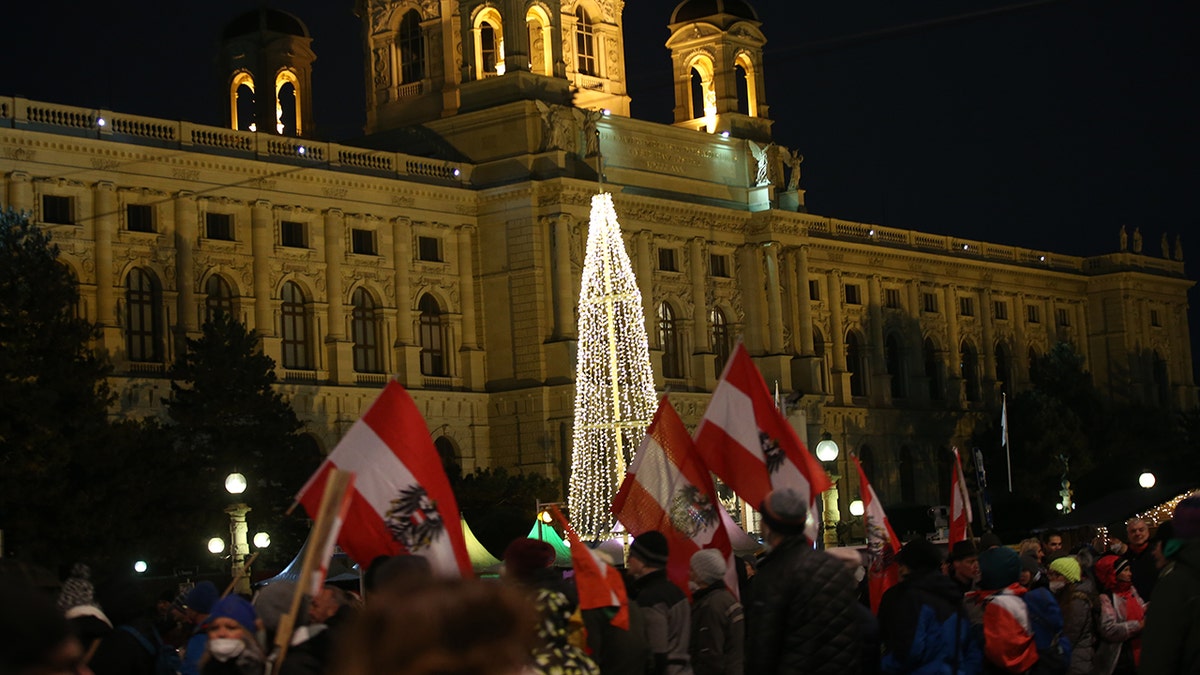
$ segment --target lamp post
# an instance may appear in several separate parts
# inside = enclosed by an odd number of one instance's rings
[[[234,593],[249,595],[250,589],[249,577],[245,570],[245,561],[249,552],[248,529],[246,515],[252,510],[248,505],[239,501],[226,507],[225,512],[230,516],[231,566],[231,573],[234,584]],[[235,472],[228,475],[225,481],[225,488],[229,494],[237,497],[245,491],[247,484],[245,477],[239,473]]]
[[[840,477],[836,472],[836,461],[839,455],[839,446],[833,441],[830,433],[825,432],[815,448],[815,453],[818,459],[824,465],[832,486],[823,493],[823,541],[826,549],[838,546],[838,539],[837,526],[840,520],[837,483]],[[833,464],[834,471],[829,470],[829,464]]]

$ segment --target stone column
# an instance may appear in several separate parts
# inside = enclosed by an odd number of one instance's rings
[[[759,256],[760,246],[756,244],[746,244],[738,248],[736,253],[741,260],[739,278],[737,282],[742,295],[745,317],[743,325],[743,341],[748,351],[752,354],[761,353],[769,347],[763,333],[763,323],[761,319],[766,312],[763,302],[763,289],[765,282],[762,276],[763,262]]]
[[[115,264],[113,256],[113,243],[117,236],[117,197],[114,184],[108,182],[98,182],[94,190],[94,229],[95,245],[94,250],[96,273],[96,299],[97,321],[100,325],[101,335],[101,346],[114,353],[124,351],[121,328],[116,312],[117,290],[119,285],[115,277]]]
[[[1053,297],[1047,297],[1044,301],[1044,307],[1043,312],[1046,332],[1049,343],[1047,347],[1051,348],[1062,339],[1057,328],[1057,318],[1054,311],[1055,305]]]
[[[1014,392],[1023,387],[1029,380],[1028,348],[1025,326],[1027,318],[1026,313],[1026,303],[1024,294],[1018,294],[1013,299],[1013,305],[1011,319],[1013,324],[1014,338],[1014,346],[1013,365],[1018,387],[1011,388]]]
[[[691,372],[696,386],[705,391],[710,391],[715,388],[717,375],[709,319],[710,308],[708,304],[706,283],[708,268],[705,241],[703,237],[694,237],[689,241],[688,250],[693,303],[692,319],[694,352],[692,356]]]
[[[836,405],[847,405],[851,402],[850,383],[850,375],[847,369],[846,356],[845,327],[843,321],[843,310],[842,275],[839,270],[832,270],[828,276],[828,288],[827,299],[830,311],[830,338],[833,360],[831,378]]]
[[[281,346],[273,320],[273,301],[271,283],[271,261],[274,251],[274,235],[273,218],[270,201],[258,200],[251,205],[251,238],[253,257],[253,282],[255,329],[262,341],[264,353],[272,358],[282,368],[282,357]]]
[[[174,200],[175,242],[177,267],[176,284],[178,291],[178,299],[177,312],[180,326],[183,330],[185,336],[198,333],[201,306],[197,304],[194,251],[198,238],[198,208],[195,194],[188,191],[180,191]],[[182,353],[182,344],[180,350],[176,353]]]
[[[868,281],[868,310],[870,321],[870,342],[869,349],[873,388],[869,393],[873,402],[877,405],[888,405],[891,398],[891,379],[885,363],[881,280],[879,275],[872,275]],[[896,373],[896,377],[902,376],[902,373]]]
[[[345,306],[346,300],[342,277],[342,269],[346,254],[345,215],[340,209],[331,208],[325,211],[324,218],[325,271],[327,300],[327,326],[325,339],[326,359],[331,381],[337,384],[349,384],[355,381],[353,358],[353,342],[348,338]]]
[[[964,399],[964,382],[961,367],[961,353],[959,341],[958,304],[957,287],[950,283],[944,290],[946,323],[947,327],[947,390],[947,396],[950,403],[961,405]]]
[[[34,212],[34,193],[30,175],[20,171],[14,171],[9,176],[7,191],[8,205],[13,209],[19,212]]]
[[[796,331],[798,335],[794,343],[800,355],[792,360],[793,386],[803,394],[822,393],[821,374],[821,359],[815,355],[814,328],[810,290],[811,275],[809,271],[809,246],[802,246],[792,250],[792,259],[794,267],[796,306]]]
[[[398,379],[401,383],[410,388],[422,386],[420,367],[420,348],[414,337],[413,314],[414,303],[410,278],[413,261],[413,243],[412,222],[407,218],[400,217],[393,220],[393,254],[395,273],[395,291],[397,311],[397,334],[394,361]]]
[[[555,279],[555,332],[554,337],[558,339],[573,339],[576,335],[575,307],[578,297],[572,272],[571,257],[571,215],[561,214],[553,219]]]
[[[779,274],[779,242],[771,241],[764,245],[768,318],[768,334],[767,349],[770,354],[779,354],[783,352],[783,330],[781,288]]]
[[[991,291],[985,288],[979,294],[980,309],[981,337],[982,343],[980,347],[984,371],[981,378],[981,383],[984,402],[990,405],[999,403],[1000,393],[997,386],[993,315],[993,305]]]
[[[650,230],[643,230],[634,235],[636,255],[636,269],[635,273],[640,291],[642,295],[643,307],[647,335],[651,336],[650,343],[653,352],[657,346],[655,324],[656,315],[653,299],[653,267],[651,263],[651,245],[653,234]],[[659,353],[656,360],[661,360],[661,349],[657,349]],[[661,372],[661,366],[655,370]]]
[[[461,305],[461,331],[462,335],[460,352],[462,377],[465,388],[477,391],[483,390],[485,381],[484,362],[484,353],[479,346],[477,327],[473,264],[473,241],[476,230],[475,225],[465,224],[457,228],[457,251]]]

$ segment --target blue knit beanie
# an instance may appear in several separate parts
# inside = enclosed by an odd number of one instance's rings
[[[978,557],[981,575],[980,588],[984,590],[997,590],[1002,589],[1018,581],[1021,569],[1019,555],[1013,549],[1006,547],[998,547],[981,552]]]
[[[253,606],[250,602],[238,595],[228,595],[216,602],[213,606],[207,621],[209,623],[218,618],[231,618],[253,635],[257,629],[257,615]]]

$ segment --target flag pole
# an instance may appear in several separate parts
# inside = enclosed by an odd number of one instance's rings
[[[1009,438],[1007,414],[1006,394],[1002,392],[1002,417],[1001,421],[1002,435],[1002,443],[1006,451],[1006,459],[1008,486],[1008,492],[1013,493],[1011,462],[1011,450]]]

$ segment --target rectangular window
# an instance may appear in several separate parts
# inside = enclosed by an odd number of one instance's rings
[[[442,262],[440,239],[436,237],[418,236],[418,259],[423,261],[438,262]]]
[[[1056,321],[1059,326],[1070,327],[1070,314],[1068,308],[1056,308]]]
[[[994,301],[994,312],[996,320],[1008,320],[1007,303],[1002,301]]]
[[[924,292],[922,295],[923,311],[931,313],[937,313],[938,311],[937,294],[930,292]]]
[[[858,285],[850,284],[845,285],[845,291],[846,303],[849,305],[861,305],[861,297],[860,288]]]
[[[127,226],[127,230],[138,232],[155,232],[154,213],[154,209],[152,205],[138,204],[128,204],[126,208]]]
[[[205,237],[209,239],[231,241],[234,239],[233,232],[233,218],[231,214],[213,213],[210,212],[205,214]]]
[[[281,244],[286,247],[303,248],[307,248],[305,228],[305,224],[301,222],[291,221],[280,221]]]
[[[811,280],[808,282],[809,286],[809,299],[815,301],[820,301],[820,282],[817,280]]]
[[[728,265],[728,256],[720,254],[710,254],[710,275],[714,277],[729,278]]]
[[[74,224],[72,204],[72,197],[50,195],[42,195],[42,222],[54,224]]]
[[[1040,323],[1040,308],[1036,305],[1031,304],[1027,306],[1027,323],[1036,324]]]
[[[376,255],[375,235],[374,231],[363,229],[351,228],[351,236],[352,252],[356,254],[367,255]]]
[[[1158,310],[1152,309],[1150,312],[1150,322],[1153,327],[1161,327],[1162,325],[1160,315]]]
[[[901,309],[901,294],[899,289],[889,288],[885,290],[885,307],[892,309]]]
[[[678,271],[676,260],[676,253],[674,249],[664,248],[658,249],[659,270],[674,272]]]
[[[970,297],[960,297],[960,315],[969,317],[974,316],[974,299]]]

